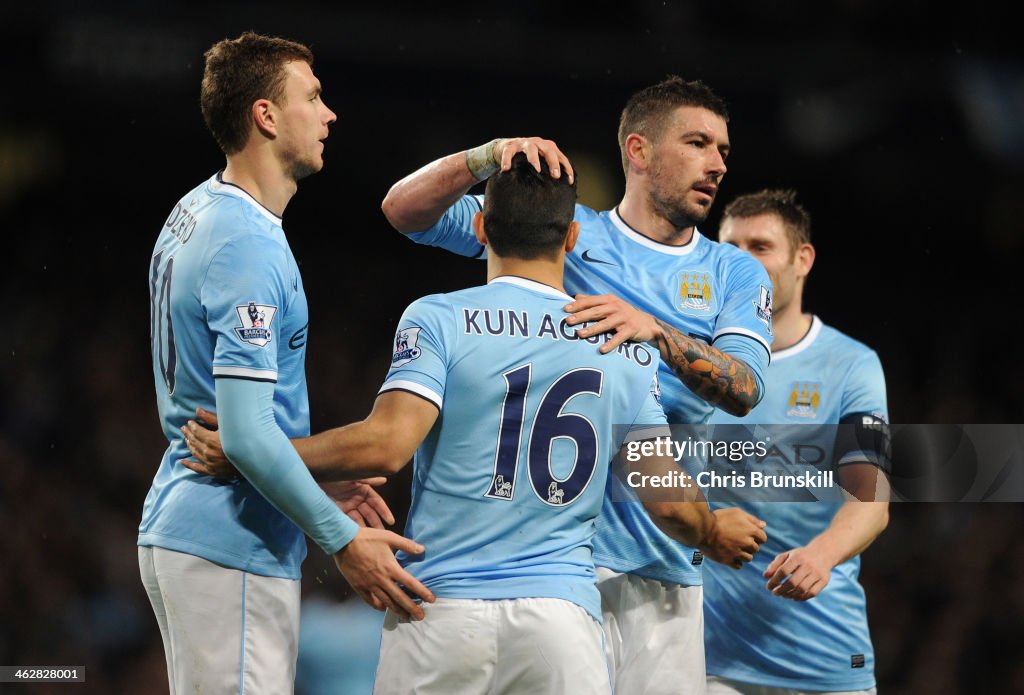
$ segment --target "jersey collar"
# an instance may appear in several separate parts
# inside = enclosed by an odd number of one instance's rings
[[[666,244],[656,241],[632,228],[621,217],[616,206],[609,214],[610,219],[615,227],[629,239],[651,250],[668,255],[677,256],[685,256],[690,254],[699,246],[702,236],[695,226],[690,240],[685,245],[674,245]]]
[[[271,211],[260,203],[246,191],[242,188],[232,183],[223,181],[222,176],[223,170],[216,173],[210,180],[210,188],[212,192],[222,194],[230,195],[241,199],[247,202],[255,208],[259,213],[278,226],[282,226],[282,218]]]
[[[489,281],[488,284],[499,283],[511,284],[526,289],[532,290],[549,296],[572,301],[572,297],[548,285],[529,279],[517,276],[504,275],[496,277]]]
[[[812,315],[811,325],[806,334],[795,344],[787,348],[772,352],[771,357],[773,361],[785,359],[797,355],[811,346],[819,334],[823,324],[816,315]]]

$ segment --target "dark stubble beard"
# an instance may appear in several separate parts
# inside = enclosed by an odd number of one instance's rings
[[[704,222],[708,217],[710,210],[710,204],[705,209],[695,205],[689,205],[682,199],[673,199],[661,196],[656,192],[651,192],[651,198],[652,206],[658,215],[670,222],[675,229],[679,230],[695,226]]]
[[[304,158],[296,147],[295,149],[289,149],[286,153],[287,160],[286,169],[287,173],[293,181],[297,182],[319,171],[323,166],[322,159],[318,166],[311,154]]]
[[[652,180],[654,187],[650,194],[651,203],[658,215],[670,222],[675,229],[680,230],[698,225],[704,222],[710,214],[711,204],[705,207],[685,203],[685,198],[690,188],[672,197],[660,194],[663,190],[667,189],[675,193],[675,187],[671,185],[665,186],[660,185],[665,181],[666,177],[659,166],[653,173]]]
[[[289,168],[289,174],[294,181],[297,182],[319,171],[319,169],[312,167],[309,162],[304,162],[300,160],[295,160]]]

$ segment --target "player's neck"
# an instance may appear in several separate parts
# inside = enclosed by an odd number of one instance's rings
[[[812,321],[812,315],[803,313],[800,301],[794,301],[784,308],[774,313],[772,324],[774,336],[772,344],[772,351],[776,352],[791,347],[805,337],[810,329]]]
[[[297,189],[297,183],[283,171],[279,163],[271,157],[269,150],[247,148],[241,152],[230,156],[222,177],[224,181],[239,186],[262,205],[278,216],[282,216],[287,205]]]
[[[619,215],[626,224],[641,234],[657,242],[664,244],[681,246],[690,242],[694,229],[693,225],[682,228],[676,228],[672,223],[656,212],[650,201],[649,197],[634,189],[630,188],[627,183],[627,190],[618,208]]]
[[[527,260],[515,258],[503,258],[489,253],[487,262],[488,268],[488,282],[499,276],[515,276],[535,281],[565,292],[563,283],[564,269],[564,258],[557,261],[542,259]]]

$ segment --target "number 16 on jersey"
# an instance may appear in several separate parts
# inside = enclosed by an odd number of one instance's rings
[[[582,368],[566,372],[555,380],[541,399],[527,441],[528,476],[534,492],[541,501],[552,506],[568,505],[580,496],[589,483],[597,466],[599,451],[598,434],[592,422],[583,415],[562,412],[573,398],[585,394],[601,397],[603,374],[600,370]],[[532,376],[532,363],[503,373],[506,387],[494,469],[490,487],[485,497],[510,501],[514,497],[527,398]],[[566,478],[556,478],[551,469],[551,454],[555,439],[567,439],[575,446],[575,459]]]

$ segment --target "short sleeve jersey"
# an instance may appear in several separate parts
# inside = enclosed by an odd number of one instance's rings
[[[411,506],[406,533],[428,548],[423,556],[398,555],[403,565],[439,597],[505,599],[532,597],[560,598],[576,603],[600,621],[600,599],[595,586],[592,546],[595,519],[601,509],[610,462],[627,437],[641,438],[645,432],[614,426],[636,422],[663,428],[666,420],[655,399],[657,360],[652,348],[632,342],[607,355],[599,353],[598,339],[580,340],[560,309],[570,299],[559,290],[524,278],[503,276],[484,286],[418,300],[407,309],[397,329],[391,368],[381,391],[404,390],[426,399],[440,408],[439,418],[415,455]]]

